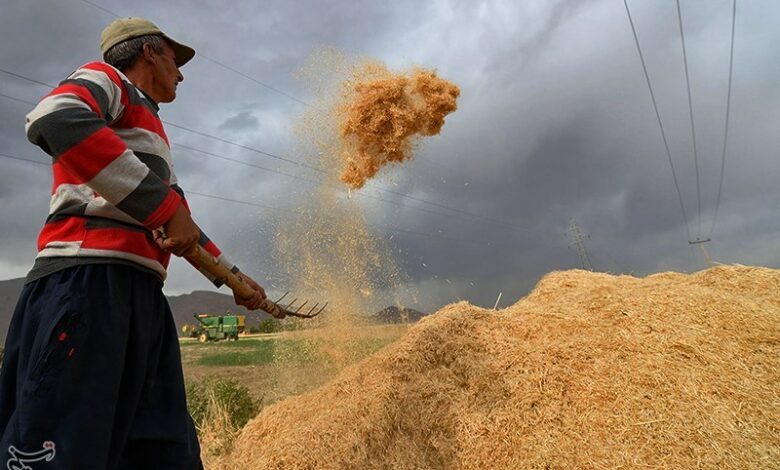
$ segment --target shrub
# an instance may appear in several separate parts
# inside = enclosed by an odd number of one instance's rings
[[[240,430],[248,421],[259,412],[261,401],[253,400],[246,387],[241,386],[235,381],[224,379],[208,379],[202,382],[195,382],[187,384],[187,397],[189,409],[195,423],[198,433],[202,451],[201,455],[207,468],[214,467],[216,462],[220,462],[224,455],[230,452],[234,441]]]
[[[227,414],[229,424],[237,429],[241,428],[253,417],[258,413],[261,407],[261,401],[254,400],[246,387],[242,386],[233,380],[225,379],[208,379],[202,382],[192,382],[187,385],[187,397],[188,407],[194,421],[199,430],[208,424],[209,420],[215,418],[214,414],[218,410]]]

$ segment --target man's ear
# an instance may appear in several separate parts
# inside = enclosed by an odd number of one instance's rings
[[[147,43],[143,44],[142,56],[144,60],[152,64],[156,63],[156,55],[153,48],[151,44]]]

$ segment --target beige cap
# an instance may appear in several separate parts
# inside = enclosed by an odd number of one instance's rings
[[[141,36],[148,35],[160,35],[166,39],[175,53],[177,66],[182,66],[195,56],[195,51],[190,47],[175,41],[165,34],[153,23],[145,19],[137,17],[131,17],[116,19],[104,29],[101,34],[101,52],[103,55],[114,46],[127,40]]]

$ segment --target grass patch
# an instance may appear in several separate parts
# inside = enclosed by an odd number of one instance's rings
[[[273,362],[276,345],[274,341],[270,340],[263,341],[246,341],[239,346],[237,342],[226,347],[219,343],[211,345],[202,345],[206,348],[212,348],[220,352],[208,353],[197,360],[196,364],[210,366],[237,366],[267,364]]]
[[[327,362],[327,354],[323,353],[325,342],[321,340],[311,339],[267,339],[263,340],[249,340],[234,342],[222,342],[206,344],[198,343],[190,343],[189,350],[198,350],[204,354],[196,360],[195,364],[205,366],[244,366],[269,364],[276,360],[294,364],[305,364]],[[392,339],[378,339],[374,338],[351,341],[346,346],[350,360],[356,361],[377,351],[389,343]]]
[[[261,338],[249,338],[241,339],[238,341],[230,341],[224,340],[212,342],[201,343],[197,341],[181,341],[179,345],[183,348],[189,348],[193,349],[200,348],[244,348],[251,349],[257,347],[257,344],[272,340],[269,337],[268,339],[260,337]]]

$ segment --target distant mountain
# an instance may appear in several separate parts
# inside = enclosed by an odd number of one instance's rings
[[[378,323],[388,323],[392,324],[397,323],[412,323],[417,321],[428,314],[409,308],[393,306],[390,306],[382,310],[373,314],[372,316]]]
[[[10,323],[11,317],[24,283],[24,278],[0,281],[0,338],[3,342]]]
[[[193,313],[223,314],[229,311],[233,313],[247,315],[247,325],[257,325],[261,319],[272,317],[264,313],[256,314],[234,304],[233,296],[209,291],[195,291],[191,293],[175,296],[169,296],[168,298],[178,330],[181,331],[181,326],[185,324],[194,324]],[[13,312],[24,283],[24,278],[0,281],[0,341],[4,342]]]

